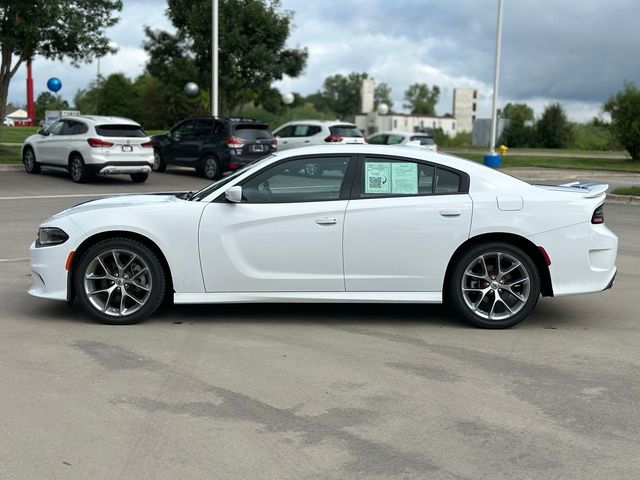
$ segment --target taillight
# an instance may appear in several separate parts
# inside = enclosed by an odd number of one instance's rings
[[[90,146],[95,148],[96,147],[112,147],[114,144],[112,142],[108,142],[97,138],[90,138],[86,140]]]
[[[236,149],[242,149],[244,146],[244,142],[241,138],[234,136],[233,136],[226,139],[225,142],[229,147]]]
[[[604,222],[604,205],[600,205],[600,206],[596,208],[592,216],[591,223],[594,224],[603,224]]]
[[[141,147],[146,148],[153,148],[153,144],[150,140],[149,142],[147,142],[140,144]]]
[[[271,141],[271,143],[274,148],[278,146],[277,145],[278,143],[276,138],[274,136]]]
[[[330,143],[341,142],[343,139],[343,137],[339,135],[331,134],[324,139],[324,141]]]

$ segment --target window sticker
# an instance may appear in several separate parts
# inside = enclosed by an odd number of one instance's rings
[[[412,194],[414,195],[418,193],[418,172],[416,163],[400,162],[402,163],[391,163],[392,170],[391,181],[391,192],[394,194]]]
[[[391,163],[387,162],[365,162],[365,194],[386,194],[391,193]]]
[[[403,162],[365,162],[365,194],[385,194],[414,195],[418,193],[418,165],[415,163]]]

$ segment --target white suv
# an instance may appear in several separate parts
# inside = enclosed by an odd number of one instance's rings
[[[277,138],[278,146],[279,150],[304,146],[314,145],[335,144],[362,144],[366,143],[365,139],[362,133],[355,125],[343,122],[337,121],[303,120],[296,120],[285,124],[274,130],[273,136]]]
[[[27,138],[22,148],[22,156],[25,169],[28,173],[38,173],[42,167],[60,168],[68,171],[73,181],[79,183],[88,181],[96,174],[128,174],[135,183],[146,182],[154,161],[153,146],[150,139],[139,124],[129,119],[119,117],[99,116],[73,116],[62,118]]]
[[[414,145],[427,150],[438,152],[438,147],[432,136],[428,134],[416,132],[411,132],[391,131],[389,132],[383,132],[374,134],[368,138],[368,143],[372,144],[387,145]]]

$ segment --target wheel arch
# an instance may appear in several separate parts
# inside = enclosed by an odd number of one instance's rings
[[[520,248],[531,258],[537,268],[540,278],[541,295],[552,297],[554,296],[552,283],[549,268],[542,253],[536,245],[526,238],[516,234],[510,233],[488,233],[472,237],[459,246],[450,259],[447,268],[443,284],[443,295],[447,295],[447,286],[459,258],[467,251],[471,248],[484,243],[497,242],[506,243]]]
[[[171,270],[164,254],[155,242],[149,238],[141,234],[135,232],[119,230],[101,232],[93,235],[84,240],[76,249],[69,266],[67,280],[67,301],[72,303],[75,297],[74,280],[77,263],[85,252],[96,242],[113,238],[126,238],[137,241],[143,244],[153,251],[158,258],[162,266],[167,279],[166,294],[168,296],[174,293]]]
[[[75,156],[79,156],[83,161],[84,163],[84,158],[81,152],[77,150],[72,150],[69,154],[68,156],[67,163],[69,165],[71,161]]]

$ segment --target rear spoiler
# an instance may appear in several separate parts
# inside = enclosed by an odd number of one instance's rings
[[[576,181],[569,183],[560,185],[558,186],[565,187],[571,187],[581,189],[585,191],[584,198],[596,198],[600,196],[605,195],[609,187],[609,184],[591,183],[581,183]]]

